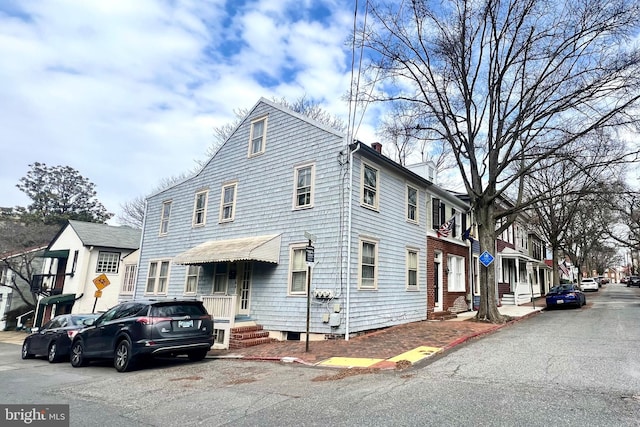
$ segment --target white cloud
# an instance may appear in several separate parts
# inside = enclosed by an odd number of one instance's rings
[[[61,1],[34,0],[0,4],[0,98],[0,126],[2,130],[3,166],[0,172],[0,206],[26,205],[29,201],[15,186],[33,161],[73,167],[97,186],[98,198],[111,212],[118,213],[120,204],[151,191],[163,179],[192,169],[212,141],[212,128],[234,119],[233,109],[251,107],[261,96],[294,99],[303,95],[324,101],[327,109],[346,118],[347,108],[342,98],[350,86],[350,52],[345,42],[352,28],[353,5],[337,2],[265,0],[249,1],[234,9],[233,2],[199,0],[167,2],[159,0]],[[364,125],[363,132],[371,135],[374,129]]]

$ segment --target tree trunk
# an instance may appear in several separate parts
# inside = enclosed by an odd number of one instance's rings
[[[494,261],[487,267],[480,265],[480,304],[476,318],[477,320],[488,321],[494,323],[504,323],[505,319],[499,312],[497,307],[496,288],[496,279],[495,268],[497,256],[495,244],[495,219],[492,203],[483,203],[479,200],[478,207],[476,211],[476,218],[478,225],[478,237],[480,245],[480,253],[486,251],[494,257]]]

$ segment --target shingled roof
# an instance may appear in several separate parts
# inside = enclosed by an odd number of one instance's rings
[[[111,226],[111,225],[69,220],[69,224],[77,234],[84,246],[92,246],[112,248],[135,249],[139,249],[141,234],[141,230],[125,226]]]

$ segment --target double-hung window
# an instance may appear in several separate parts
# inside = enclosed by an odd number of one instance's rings
[[[447,277],[448,291],[451,292],[465,292],[465,258],[457,256],[449,256],[447,259],[448,279]]]
[[[234,220],[235,214],[236,191],[237,187],[237,183],[233,183],[222,186],[221,198],[220,215],[219,222],[229,222]]]
[[[162,207],[160,223],[160,235],[166,235],[168,232],[171,209],[172,201],[164,201]]]
[[[418,222],[418,191],[415,187],[407,186],[407,220],[413,222]]]
[[[214,285],[213,292],[220,294],[227,294],[228,272],[228,263],[217,263],[215,266],[214,281]]]
[[[146,294],[166,294],[169,275],[169,261],[150,261],[145,291]]]
[[[378,245],[377,241],[371,240],[365,240],[361,239],[360,243],[359,284],[359,289],[364,290],[373,290],[377,289],[378,265]]]
[[[98,258],[96,268],[96,273],[117,274],[119,265],[120,257],[120,252],[115,252],[99,251]]]
[[[407,281],[406,286],[407,290],[418,290],[418,251],[414,249],[407,249]]]
[[[249,146],[248,153],[248,158],[256,155],[261,154],[265,151],[267,121],[267,117],[263,117],[252,121],[251,126]]]
[[[363,205],[377,210],[379,203],[379,174],[378,170],[364,163],[362,174],[362,203]]]
[[[203,191],[196,193],[194,204],[193,222],[193,226],[201,226],[205,225],[208,194],[208,191]]]
[[[197,287],[201,270],[201,267],[196,265],[188,265],[186,271],[185,287],[184,292],[186,294],[195,294],[197,291]]]
[[[307,283],[306,249],[306,245],[300,245],[292,246],[290,249],[290,258],[289,291],[289,295],[306,295]]]
[[[294,207],[295,209],[308,208],[313,206],[314,167],[314,165],[304,165],[296,168],[295,171],[295,194]]]

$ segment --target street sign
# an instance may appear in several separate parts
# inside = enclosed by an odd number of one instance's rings
[[[306,262],[309,263],[313,263],[314,261],[314,247],[312,246],[307,246],[306,249],[305,253],[306,257]]]
[[[317,240],[316,236],[306,231],[304,233],[305,238],[310,241],[315,241]]]
[[[97,289],[101,291],[103,289],[110,284],[110,282],[106,275],[104,273],[100,275],[93,279],[93,282]]]
[[[94,294],[95,299],[96,298],[100,298],[102,295],[102,290],[96,290]]]
[[[494,257],[487,251],[485,251],[480,255],[479,260],[485,267],[487,267],[494,261]]]

